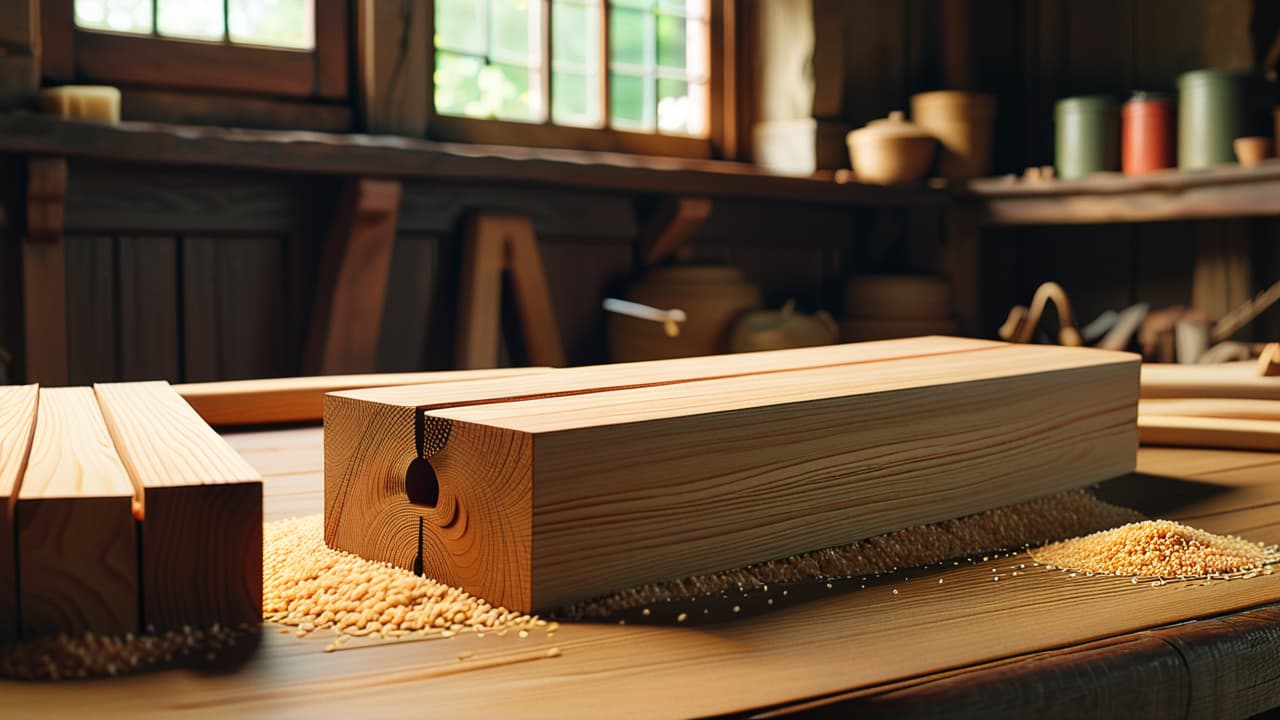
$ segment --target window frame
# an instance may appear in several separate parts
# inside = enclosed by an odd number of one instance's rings
[[[553,124],[549,110],[544,121],[532,123],[441,114],[435,111],[434,96],[435,47],[434,40],[435,1],[429,0],[427,37],[431,39],[427,54],[429,87],[427,98],[430,110],[426,133],[429,139],[451,142],[555,148],[706,159],[739,159],[739,152],[735,70],[741,38],[737,10],[737,0],[709,0],[708,30],[709,34],[707,136],[700,137],[633,131],[607,127],[592,128]],[[608,104],[608,13],[604,12],[602,0],[601,24],[602,102]],[[540,31],[545,65],[550,65],[550,23],[545,23]],[[541,73],[543,89],[549,106],[549,68]]]
[[[315,48],[306,50],[233,44],[227,41],[205,41],[82,29],[75,25],[74,0],[41,0],[42,76],[53,82],[91,81],[133,87],[257,94],[296,99],[344,100],[350,98],[348,32],[351,9],[350,0],[314,0]]]

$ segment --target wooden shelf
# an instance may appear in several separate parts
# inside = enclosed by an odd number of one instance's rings
[[[967,207],[976,213],[978,223],[986,226],[1126,223],[1280,215],[1280,159],[1252,168],[1230,165],[1194,172],[1172,170],[1144,176],[1133,177],[1110,173],[1079,180],[1024,183],[1001,179],[976,180],[955,189],[954,196],[958,207]]]
[[[949,196],[943,190],[889,188],[851,183],[841,184],[827,178],[774,176],[747,164],[598,152],[432,142],[395,136],[234,129],[143,123],[122,123],[110,126],[67,121],[31,113],[0,114],[0,153],[54,155],[148,165],[228,168],[268,172],[554,186],[629,192],[743,197],[853,206],[946,207]]]

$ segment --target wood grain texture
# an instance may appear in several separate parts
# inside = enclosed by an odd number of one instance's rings
[[[116,448],[135,485],[140,489],[140,545],[143,615],[147,624],[163,630],[187,626],[204,627],[217,623],[233,626],[260,621],[262,604],[262,488],[260,475],[226,444],[166,382],[96,384],[93,388]]]
[[[1042,347],[997,347],[990,350],[598,391],[505,402],[476,401],[426,409],[416,439],[403,430],[368,462],[391,471],[350,474],[348,465],[332,463],[326,493],[343,499],[345,517],[328,516],[326,528],[334,537],[348,524],[374,542],[412,526],[411,515],[423,517],[423,565],[446,569],[436,576],[510,607],[545,608],[644,582],[717,570],[851,541],[911,525],[945,519],[1101,480],[1132,469],[1137,365],[1132,356]],[[403,471],[417,451],[430,463],[439,485],[439,504],[424,515],[403,499]],[[533,483],[532,558],[528,558],[522,532],[524,517],[502,517],[522,496],[520,482]],[[361,418],[348,427],[368,426],[360,409],[344,405],[360,393],[332,395],[334,414]],[[368,516],[400,505],[395,531],[370,526]],[[926,507],[909,501],[910,487],[929,478],[933,502]],[[369,433],[327,424],[328,432],[351,443],[370,441]],[[409,408],[401,404],[370,412],[393,428]],[[1010,487],[1006,479],[1040,467],[1038,482]],[[624,365],[616,369],[640,379],[644,373]],[[443,547],[448,559],[432,558]]]
[[[26,466],[36,420],[38,386],[33,384],[22,386],[0,386],[0,582],[0,644],[17,636],[19,629],[17,571],[15,559],[13,512]]]
[[[1139,401],[1139,416],[1155,416],[1170,415],[1191,417],[1248,419],[1263,420],[1280,420],[1280,400],[1266,400],[1199,398],[1152,398]]]
[[[360,388],[447,383],[460,381],[521,376],[544,372],[546,368],[530,367],[466,371],[445,371],[292,377],[255,379],[232,381],[180,384],[172,386],[208,424],[222,426],[249,425],[282,423],[317,422],[322,420],[325,393]]]
[[[117,237],[117,323],[119,358],[119,375],[113,379],[136,380],[181,379],[179,320],[179,289],[178,238],[171,236],[153,237]]]
[[[92,631],[106,633],[137,632],[139,619],[136,522],[132,513],[135,489],[115,449],[91,387],[41,389],[29,459],[15,507],[23,636],[30,637],[47,633]]]
[[[115,243],[112,238],[101,236],[85,237],[66,237],[65,247],[68,341],[68,381],[73,384],[85,384],[118,377],[118,335],[116,331],[117,310],[117,283]]]
[[[939,337],[900,341],[740,354],[710,358],[686,358],[638,363],[603,365],[543,372],[533,376],[494,377],[499,371],[462,371],[432,374],[433,383],[382,387],[331,393],[324,398],[326,543],[333,547],[412,569],[419,554],[417,535],[419,521],[449,522],[449,514],[411,504],[405,494],[405,477],[409,464],[424,452],[414,422],[421,411],[460,406],[539,399],[757,373],[780,372],[838,364],[867,363],[894,357],[920,357],[985,350],[1001,347],[997,342]]]
[[[1257,371],[1257,362],[1245,361],[1212,365],[1180,365],[1147,363],[1143,365],[1141,394],[1143,398],[1221,398],[1271,400],[1280,400],[1280,378],[1260,376]]]

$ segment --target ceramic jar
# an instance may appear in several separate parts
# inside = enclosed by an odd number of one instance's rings
[[[1249,76],[1243,72],[1203,69],[1183,73],[1178,79],[1179,98],[1178,119],[1178,167],[1182,169],[1202,169],[1218,164],[1234,162],[1233,142],[1235,138],[1251,135],[1248,121],[1249,91]]]
[[[734,321],[745,312],[760,308],[763,302],[760,288],[747,280],[740,268],[714,265],[676,265],[654,269],[641,281],[631,286],[626,294],[628,300],[661,309],[679,308],[685,311],[687,318],[676,337],[667,336],[663,323],[610,313],[607,322],[609,356],[616,363],[726,353],[729,348],[729,331]]]

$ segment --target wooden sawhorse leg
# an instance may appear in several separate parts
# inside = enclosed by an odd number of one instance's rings
[[[483,213],[475,213],[467,218],[462,259],[456,361],[458,370],[497,367],[500,333],[502,273],[509,271],[529,360],[535,365],[559,367],[566,364],[563,347],[552,306],[544,267],[531,220],[524,217]]]

